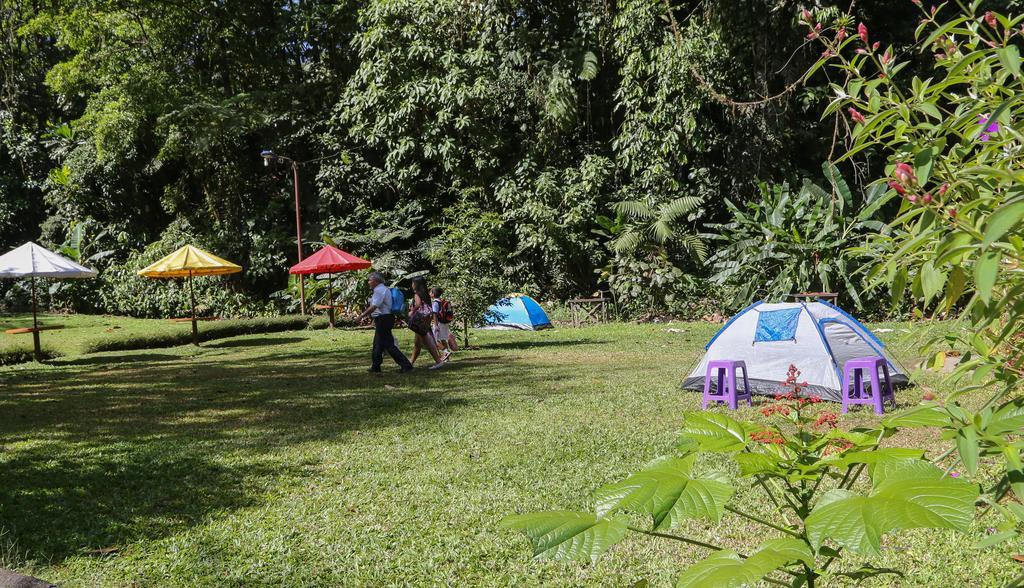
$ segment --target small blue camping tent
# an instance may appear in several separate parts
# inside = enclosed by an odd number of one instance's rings
[[[485,328],[511,328],[529,330],[535,330],[552,327],[547,315],[537,302],[530,297],[522,294],[512,294],[507,298],[500,300],[489,308],[485,322]]]

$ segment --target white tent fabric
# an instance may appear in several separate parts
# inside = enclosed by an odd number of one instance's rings
[[[0,278],[40,277],[51,278],[91,278],[97,275],[96,271],[78,264],[71,260],[57,254],[32,242],[27,242],[0,257]]]
[[[779,393],[790,365],[794,365],[801,371],[800,380],[809,383],[804,395],[817,395],[827,400],[840,401],[842,367],[851,358],[873,356],[886,358],[892,384],[896,386],[907,385],[909,381],[904,371],[888,353],[883,342],[852,316],[832,304],[820,300],[813,302],[774,303],[757,302],[731,318],[707,345],[704,357],[683,382],[684,388],[702,391],[707,365],[710,360],[740,360],[745,362],[749,375],[749,384],[754,394],[771,395]]]

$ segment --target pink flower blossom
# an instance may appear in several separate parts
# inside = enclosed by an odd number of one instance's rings
[[[866,25],[863,23],[859,23],[857,28],[859,36],[862,42],[866,45],[868,44],[868,31]]]
[[[845,27],[840,27],[837,31],[835,37],[836,42],[842,42],[847,36],[847,32]]]
[[[987,11],[984,15],[984,20],[987,25],[991,28],[996,29],[998,22],[996,16],[992,11]]]
[[[944,183],[937,189],[937,194],[941,197],[945,195],[949,188],[948,183]]]
[[[803,21],[808,23],[812,22],[812,15],[810,11],[805,8],[803,8],[801,13],[801,17]]]
[[[930,193],[925,193],[921,198],[921,203],[926,205],[931,203],[932,201],[932,197]]]
[[[850,107],[848,110],[850,118],[855,122],[863,125],[866,121],[865,117],[854,108]]]
[[[894,181],[889,181],[888,186],[901,196],[904,196],[906,192],[902,186],[898,182]]]
[[[914,185],[917,181],[913,168],[908,163],[898,163],[895,168],[894,174],[898,181],[905,185]]]
[[[883,65],[887,65],[891,62],[892,58],[890,51],[891,50],[887,48],[887,49],[880,59]]]
[[[906,196],[906,198],[909,202],[914,203],[918,200],[915,194],[910,194]]]
[[[956,218],[957,214],[957,210],[954,208],[948,208],[948,213],[951,218]]]

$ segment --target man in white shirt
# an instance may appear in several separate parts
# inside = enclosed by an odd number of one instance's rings
[[[369,305],[360,316],[360,320],[372,317],[375,328],[375,332],[372,351],[371,373],[380,373],[383,360],[384,351],[388,353],[400,367],[400,371],[404,373],[412,370],[413,366],[396,345],[392,332],[394,325],[394,317],[392,313],[392,298],[390,290],[385,284],[383,276],[378,272],[372,272],[367,282],[373,291]]]

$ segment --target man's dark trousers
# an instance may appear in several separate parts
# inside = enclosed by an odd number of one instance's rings
[[[380,372],[384,353],[387,352],[398,365],[404,370],[412,369],[412,365],[396,345],[392,332],[395,317],[391,314],[374,317],[375,330],[372,353],[372,362],[371,371]]]

